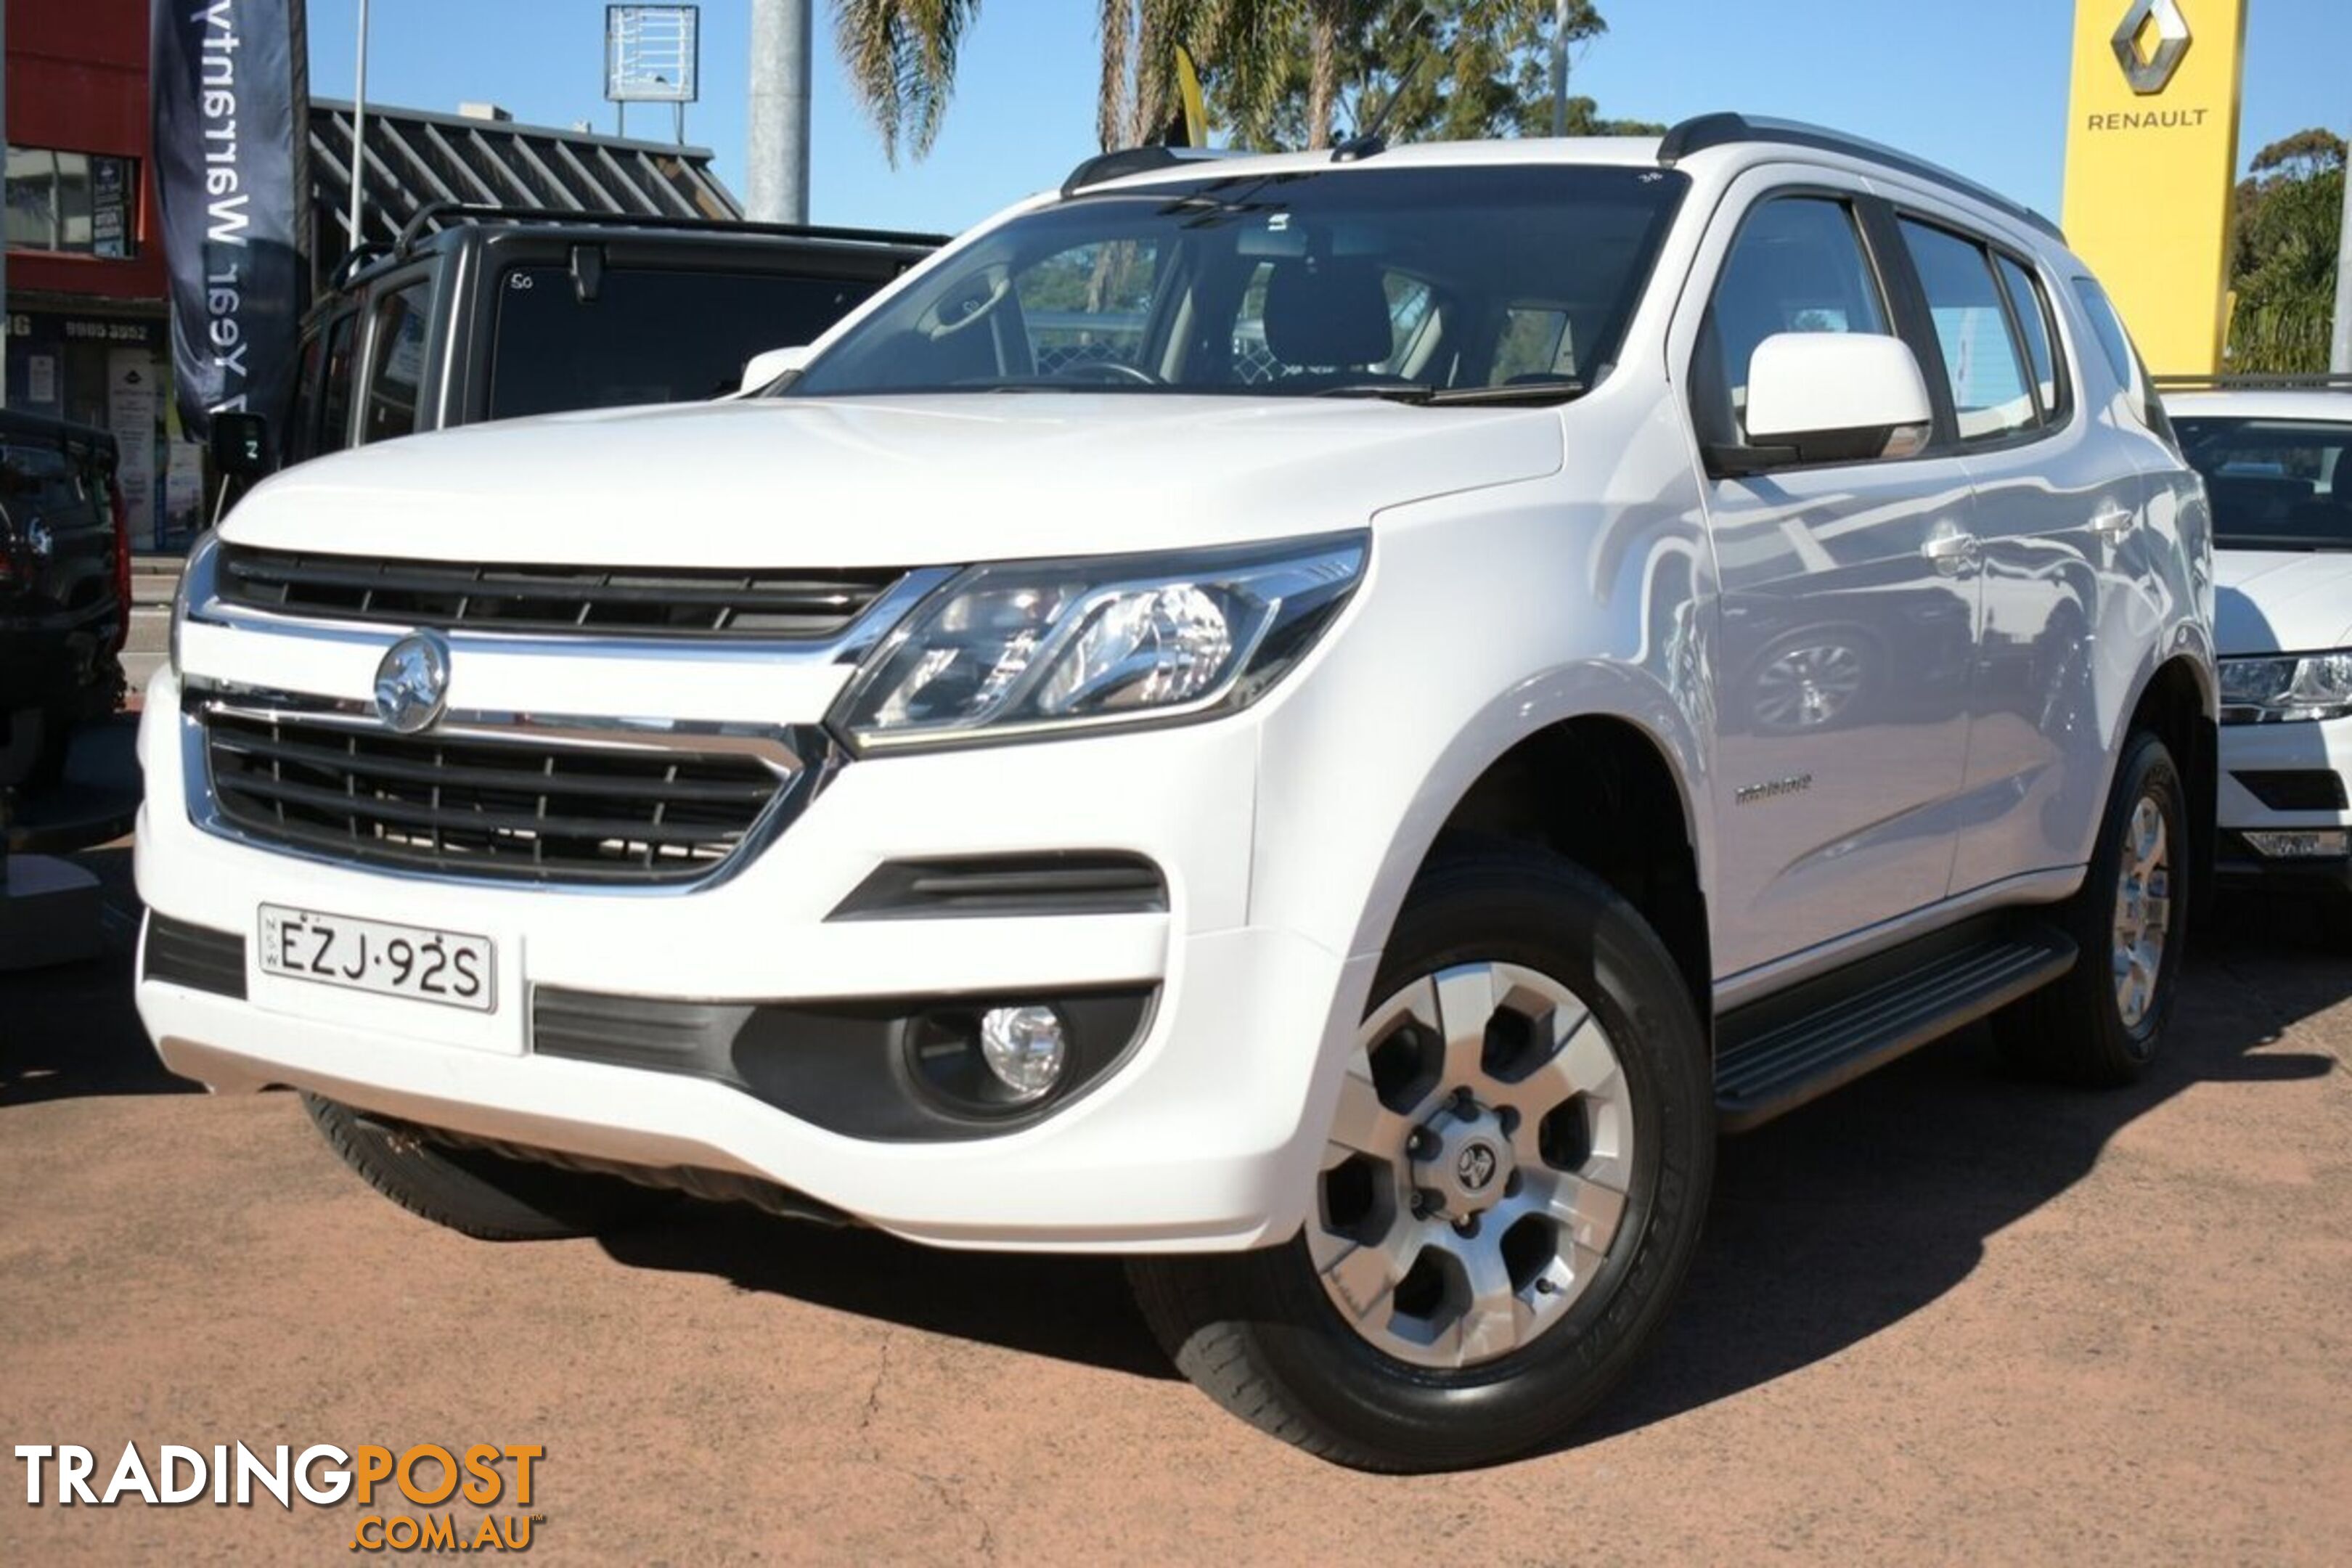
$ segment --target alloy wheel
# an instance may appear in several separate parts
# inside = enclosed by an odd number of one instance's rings
[[[2112,959],[2118,1015],[2126,1030],[2138,1027],[2156,1005],[2170,921],[2170,871],[2168,835],[2162,808],[2156,799],[2144,795],[2136,804],[2127,828],[2121,859],[2114,921]]]
[[[1307,1248],[1330,1301],[1354,1331],[1382,1352],[1417,1365],[1458,1369],[1491,1361],[1525,1346],[1556,1324],[1591,1285],[1622,1228],[1635,1147],[1630,1089],[1607,1030],[1569,986],[1532,969],[1500,963],[1450,967],[1409,984],[1372,1011],[1360,1032],[1324,1157]]]

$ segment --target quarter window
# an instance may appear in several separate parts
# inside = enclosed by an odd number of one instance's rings
[[[2074,286],[2105,355],[2140,420],[2152,431],[2168,440],[2174,438],[2168,419],[2116,310],[2103,289],[2087,276],[2074,279]]]
[[[415,431],[425,355],[425,342],[429,300],[428,285],[420,281],[383,296],[377,305],[373,355],[368,384],[365,439],[376,441],[411,434]]]
[[[1725,263],[1702,330],[1694,374],[1694,414],[1704,439],[1713,444],[1741,442],[1749,366],[1756,350],[1767,337],[1788,332],[1826,332],[1889,335],[1885,306],[1848,204],[1830,198],[1782,196],[1760,205],[1748,216]]]
[[[2019,342],[1987,249],[1948,232],[1906,218],[1899,225],[1926,292],[1962,441],[1976,442],[2002,439],[2033,429],[2041,422],[2036,398],[2027,379],[2023,347]]]

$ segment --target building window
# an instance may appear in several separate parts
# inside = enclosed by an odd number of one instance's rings
[[[8,247],[123,258],[136,253],[132,217],[135,205],[137,163],[131,159],[10,145],[5,157],[5,241]]]

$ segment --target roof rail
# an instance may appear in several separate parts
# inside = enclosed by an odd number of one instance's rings
[[[2156,375],[2151,378],[2159,390],[2183,391],[2200,390],[2231,391],[2261,390],[2352,390],[2352,374],[2332,373],[2254,373],[2179,374]]]
[[[2067,243],[2060,226],[2036,211],[1948,169],[1871,141],[1803,122],[1728,112],[1696,116],[1674,126],[1661,142],[1658,155],[1661,165],[1671,166],[1690,154],[1716,146],[1759,142],[1799,146],[1854,157],[1946,186],[2024,223],[2062,244]]]
[[[429,224],[498,222],[535,223],[556,226],[667,230],[856,242],[884,246],[940,247],[950,242],[946,235],[823,226],[770,224],[730,219],[680,218],[663,216],[566,211],[557,209],[472,205],[441,200],[422,205],[402,229],[393,255],[403,258],[412,254]]]
[[[1168,145],[1146,145],[1107,152],[1082,161],[1060,186],[1060,195],[1066,199],[1087,187],[1125,176],[1177,166],[1183,163],[1213,161],[1234,155],[1228,150]]]

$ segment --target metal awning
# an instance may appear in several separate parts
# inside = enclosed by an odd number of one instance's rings
[[[650,217],[730,220],[741,217],[740,205],[710,172],[711,150],[370,103],[365,121],[366,151],[361,240],[389,245],[422,206],[449,201],[537,209],[551,214],[618,213]],[[346,230],[353,160],[353,106],[345,100],[311,100],[309,147],[317,276],[325,277],[350,247]]]

